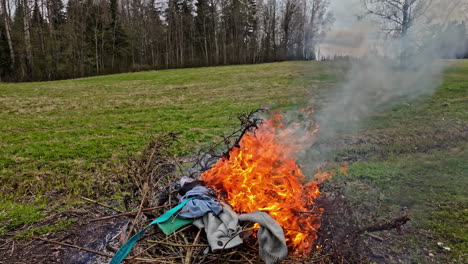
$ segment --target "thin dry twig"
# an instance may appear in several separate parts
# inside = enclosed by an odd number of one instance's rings
[[[4,242],[1,246],[0,244],[0,249],[2,249],[6,248],[6,246],[10,243],[14,242],[14,240],[6,240],[5,243]]]
[[[56,244],[68,247],[74,248],[92,253],[106,257],[111,258],[114,256],[106,253],[93,250],[75,245],[62,242],[58,241],[50,240],[43,238],[37,237],[33,237],[33,238],[44,241],[49,243]],[[174,262],[164,261],[168,258],[131,258],[134,260],[146,262],[168,263],[172,263]]]
[[[85,251],[93,253],[99,255],[107,257],[112,258],[113,256],[109,254],[93,250],[75,245],[70,244],[58,241],[50,240],[47,239],[34,236],[33,238],[36,239],[41,240],[46,242],[60,245],[74,248]]]
[[[123,211],[108,205],[91,199],[87,198],[83,196],[81,196],[82,199],[88,202],[100,205],[101,206],[111,209],[118,212],[123,213]]]
[[[145,182],[143,186],[143,197],[136,215],[134,221],[133,221],[126,238],[124,242],[128,240],[131,236],[133,230],[141,214],[143,208],[144,202],[145,204],[146,199],[149,189],[148,183]]]
[[[232,239],[233,239],[238,235],[242,233],[255,230],[255,228],[246,228],[248,229],[243,229],[239,231],[235,234],[225,243],[223,248],[222,248],[220,253],[218,255],[218,262],[219,264],[221,260],[221,256],[224,255],[223,253],[225,249],[225,248],[229,243]],[[226,259],[229,260],[229,259],[230,258]]]
[[[139,210],[135,210],[135,211],[126,212],[118,214],[96,218],[89,221],[91,222],[105,220],[106,220],[122,216],[133,215],[134,215],[138,214]],[[146,212],[162,208],[169,207],[170,205],[171,204],[167,204],[165,205],[159,206],[147,208],[144,208],[140,211],[142,212]]]
[[[239,251],[240,256],[245,259],[245,260],[251,264],[253,264],[253,262],[248,259],[245,255],[240,252]]]
[[[381,237],[370,233],[366,233],[366,235],[370,237],[371,238],[372,238],[381,242],[382,242],[385,240]]]
[[[141,261],[143,263],[163,263],[172,264],[177,263],[172,260],[168,261],[167,259],[161,258],[136,258],[135,260]],[[181,257],[176,257],[173,259],[179,258]]]
[[[15,241],[13,241],[11,251],[10,252],[10,256],[12,256],[14,252],[15,248]]]
[[[132,259],[133,259],[137,257],[160,244],[158,243],[156,243],[152,245],[143,250],[135,255],[129,258]],[[172,236],[174,236],[179,233],[183,231],[184,231],[190,227],[192,226],[190,225],[189,225],[185,227],[172,234],[172,235],[165,238],[161,241],[159,242],[163,242],[167,240]]]
[[[223,157],[229,157],[229,153],[233,148],[238,147],[241,139],[246,133],[255,131],[262,123],[263,120],[255,117],[259,112],[268,111],[267,109],[262,108],[251,111],[250,113],[244,113],[237,116],[241,124],[240,128],[229,135],[222,135],[223,140],[219,141],[220,142],[213,144],[203,155],[200,150],[198,154],[198,159],[194,163],[192,169],[198,168],[196,169],[201,172],[208,170],[214,163]],[[219,153],[218,148],[223,145],[225,145],[227,149],[224,153]],[[195,177],[195,173],[190,173],[189,176]]]
[[[193,247],[197,244],[200,237],[201,229],[200,229],[197,234],[192,245],[190,246],[193,246],[188,248],[185,260],[185,264],[190,264],[193,252]]]
[[[206,244],[182,244],[167,242],[151,240],[147,240],[147,242],[152,243],[160,244],[165,245],[177,247],[185,247],[189,248],[198,247],[206,247],[210,245]]]
[[[366,227],[360,230],[361,233],[368,232],[374,232],[379,231],[388,230],[396,228],[398,230],[405,224],[409,221],[410,221],[409,214],[405,214],[401,216],[390,221],[385,222]]]

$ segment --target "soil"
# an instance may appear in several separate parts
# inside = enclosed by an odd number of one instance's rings
[[[97,221],[91,222],[92,219],[102,216],[103,210],[98,211],[94,208],[86,208],[82,209],[69,211],[47,218],[47,222],[54,223],[63,219],[72,217],[79,219],[66,229],[55,233],[43,235],[41,237],[49,240],[58,241],[78,246],[113,255],[112,249],[119,247],[114,243],[120,239],[112,239],[120,235],[121,230],[125,230],[129,222],[129,218],[125,217],[119,217],[103,221]],[[76,264],[86,264],[109,263],[109,258],[92,253],[73,248],[63,246],[36,239],[16,240],[2,238],[0,242],[0,264],[14,264],[49,263],[57,264],[61,263]]]
[[[318,203],[324,210],[322,218],[322,226],[319,232],[319,238],[317,242],[317,250],[309,258],[291,258],[284,261],[288,263],[411,263],[409,256],[418,255],[420,259],[426,263],[436,263],[429,253],[422,249],[404,248],[406,235],[419,232],[415,226],[410,223],[402,227],[401,234],[394,230],[376,232],[371,235],[359,233],[359,225],[354,221],[352,208],[348,204],[346,197],[341,194],[339,190],[333,190],[329,192],[324,192]],[[37,224],[53,223],[68,218],[79,219],[66,229],[58,232],[40,236],[43,238],[75,245],[111,255],[115,253],[121,239],[130,222],[130,217],[120,217],[99,221],[90,221],[103,216],[115,214],[112,210],[93,207],[81,208],[54,215]],[[77,249],[51,243],[37,239],[17,240],[2,238],[0,242],[0,264],[43,263],[92,264],[107,263],[111,260],[107,257]]]

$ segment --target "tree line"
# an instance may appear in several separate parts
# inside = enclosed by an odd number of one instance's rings
[[[0,0],[0,77],[2,81],[18,81],[53,80],[131,71],[188,67],[255,63],[285,60],[314,60],[317,43],[324,35],[333,19],[329,11],[329,0],[69,0],[65,3],[61,0]]]

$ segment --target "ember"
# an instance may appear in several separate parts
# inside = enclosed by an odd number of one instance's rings
[[[311,123],[304,124],[294,123],[289,123],[284,116],[276,114],[266,121],[256,130],[245,134],[239,143],[239,147],[234,147],[227,156],[218,161],[213,167],[202,174],[201,179],[210,187],[218,190],[223,199],[227,201],[237,212],[248,213],[259,210],[268,212],[284,229],[287,243],[293,255],[306,255],[311,251],[320,226],[321,210],[315,206],[315,200],[320,194],[318,187],[319,181],[315,181],[305,184],[305,177],[295,159],[303,143],[313,137],[318,127]],[[319,172],[314,178],[324,180],[329,174]],[[311,109],[303,109],[302,112],[307,112]]]

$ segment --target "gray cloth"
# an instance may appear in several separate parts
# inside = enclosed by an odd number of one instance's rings
[[[239,221],[246,221],[255,222],[260,224],[260,228],[257,233],[258,240],[259,244],[259,254],[262,259],[268,264],[272,264],[277,263],[288,256],[288,250],[286,245],[284,233],[282,228],[269,214],[260,211],[256,211],[251,213],[239,215]]]
[[[180,179],[179,183],[182,187],[183,186],[187,183],[189,183],[195,181],[195,179],[187,177],[188,176],[184,176]]]
[[[181,199],[181,201],[188,199],[188,198],[196,196],[197,198],[191,200],[185,205],[177,216],[181,218],[189,219],[193,219],[202,217],[209,212],[215,215],[217,215],[224,209],[219,202],[215,197],[210,194],[211,190],[203,186],[196,186],[191,190],[186,193]]]
[[[241,229],[238,223],[238,215],[234,212],[230,206],[223,202],[221,202],[223,206],[223,210],[218,216],[208,213],[202,217],[195,220],[192,224],[200,228],[204,228],[207,236],[207,239],[211,249],[213,252],[224,249],[228,249],[239,245],[243,242],[241,238],[238,233],[242,230]]]

